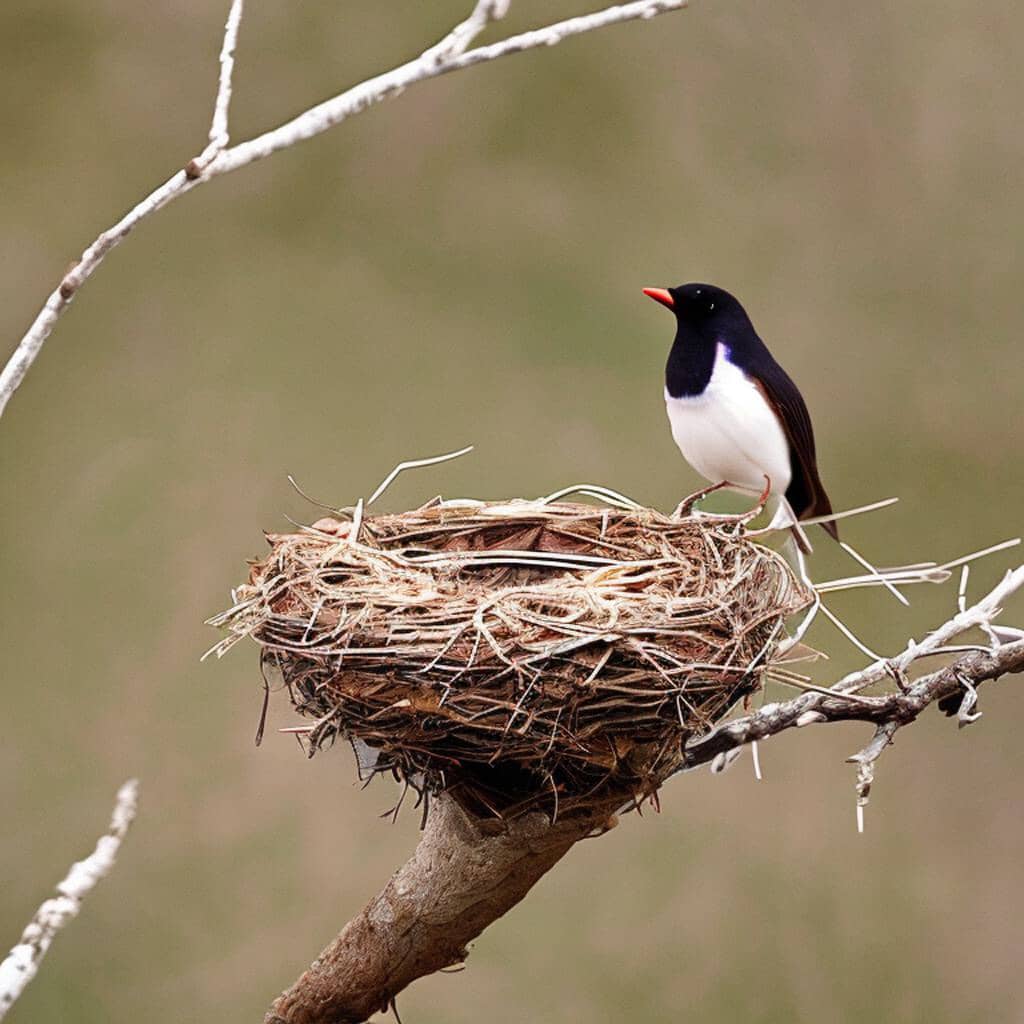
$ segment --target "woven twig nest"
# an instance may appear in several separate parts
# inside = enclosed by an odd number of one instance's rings
[[[784,632],[784,618],[809,604],[810,596],[778,554],[744,536],[745,517],[682,513],[669,517],[651,509],[519,500],[499,503],[435,501],[411,512],[369,517],[351,509],[290,534],[267,536],[272,549],[235,593],[236,604],[210,623],[229,629],[218,654],[246,635],[260,644],[264,665],[278,669],[296,710],[313,721],[298,731],[311,753],[342,736],[374,751],[374,771],[391,771],[423,792],[449,791],[474,812],[508,813],[542,804],[554,808],[619,794],[642,801],[679,765],[682,747],[691,735],[705,732],[740,699],[754,691]]]

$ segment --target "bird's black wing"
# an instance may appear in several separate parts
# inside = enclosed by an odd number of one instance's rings
[[[757,382],[762,393],[780,419],[790,446],[792,479],[786,493],[786,498],[798,519],[832,514],[832,507],[818,474],[813,429],[806,405],[797,387],[781,367],[771,359],[759,373]],[[838,540],[838,531],[834,521],[820,524],[834,539]]]

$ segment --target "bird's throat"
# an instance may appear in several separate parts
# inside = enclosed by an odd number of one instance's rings
[[[666,387],[669,395],[674,398],[692,397],[702,394],[711,380],[714,368],[718,346],[715,341],[691,336],[684,337],[679,331],[670,351],[666,366]]]

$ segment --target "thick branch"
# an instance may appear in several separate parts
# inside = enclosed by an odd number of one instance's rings
[[[579,840],[614,823],[614,811],[629,801],[617,800],[581,818],[550,823],[538,813],[508,823],[506,830],[495,836],[467,817],[450,797],[440,797],[433,804],[425,832],[412,859],[273,1006],[264,1024],[354,1024],[387,1007],[402,989],[417,978],[465,959],[467,943],[523,898],[533,885]],[[962,725],[974,721],[978,685],[1003,674],[1024,672],[1024,639],[1002,644],[992,623],[1004,599],[1024,584],[1024,570],[1021,566],[969,609],[963,603],[958,614],[897,656],[846,676],[831,688],[817,688],[788,701],[769,704],[750,714],[722,724],[708,735],[689,742],[685,752],[685,769],[724,760],[745,744],[818,722],[860,720],[876,725],[872,740],[850,760],[857,763],[858,819],[860,823],[873,779],[874,765],[898,729],[914,721],[930,704],[951,699]],[[972,627],[987,631],[994,646],[964,654],[951,664],[909,683],[905,671],[919,658],[943,652],[950,641]],[[895,689],[877,697],[857,692],[888,677]]]
[[[355,1024],[388,1007],[399,992],[419,977],[464,961],[467,944],[524,897],[537,881],[582,837],[610,826],[615,804],[551,824],[545,814],[534,813],[512,821],[497,835],[466,816],[452,798],[443,796],[433,799],[426,827],[413,857],[392,878],[385,889],[356,916],[288,991],[279,996],[265,1019],[266,1024]]]
[[[219,85],[208,145],[200,154],[127,213],[121,220],[98,236],[54,290],[0,373],[0,415],[22,382],[57,323],[79,289],[108,255],[141,221],[203,183],[320,134],[378,102],[397,95],[415,83],[525,50],[555,45],[565,39],[607,26],[637,19],[646,19],[684,7],[689,0],[638,0],[520,34],[477,49],[466,48],[489,23],[505,15],[509,0],[477,0],[473,12],[438,43],[415,59],[353,87],[313,107],[280,126],[257,137],[228,148],[228,113],[235,48],[242,12],[242,0],[232,0],[221,53]]]

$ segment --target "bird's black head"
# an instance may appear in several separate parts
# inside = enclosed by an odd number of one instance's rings
[[[741,304],[733,295],[721,288],[706,283],[689,283],[667,289],[655,288],[645,288],[644,293],[668,308],[675,314],[680,334],[710,340],[726,340],[731,336],[752,328],[749,319]]]
[[[666,369],[666,386],[673,397],[700,394],[710,381],[719,342],[727,348],[731,361],[740,365],[762,358],[764,348],[742,306],[735,297],[723,289],[705,283],[690,283],[671,288],[644,288],[643,292],[672,311],[676,319],[676,333]]]

